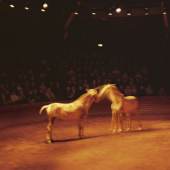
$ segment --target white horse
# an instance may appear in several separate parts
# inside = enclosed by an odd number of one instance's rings
[[[74,101],[70,103],[52,103],[41,107],[40,111],[40,115],[45,109],[48,117],[48,122],[49,120],[47,127],[47,134],[46,138],[48,143],[51,143],[52,141],[52,128],[55,118],[63,120],[77,120],[79,132],[79,136],[81,139],[84,135],[84,124],[86,119],[88,115],[88,112],[91,106],[94,102],[96,98],[97,94],[97,90],[93,89],[89,89],[86,93],[82,95],[77,99]]]
[[[127,96],[125,97],[119,90],[115,84],[106,84],[96,88],[97,91],[98,89],[98,93],[97,97],[96,102],[98,102],[104,99],[108,99],[111,103],[112,118],[111,125],[111,129],[113,133],[117,132],[121,132],[123,129],[123,119],[125,116],[126,120],[127,118],[128,124],[127,130],[131,130],[132,125],[131,122],[132,118],[132,114],[136,113],[139,107],[139,103],[136,97],[134,96]],[[141,123],[139,119],[139,127],[141,130]]]

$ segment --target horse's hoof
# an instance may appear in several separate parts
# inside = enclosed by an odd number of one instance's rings
[[[137,130],[140,131],[142,130],[142,127],[138,127]]]
[[[79,136],[80,139],[83,139],[85,137],[83,136]]]
[[[127,132],[131,130],[132,129],[128,128],[125,130]]]
[[[47,144],[51,144],[52,142],[52,140],[47,140],[47,142],[46,140]]]
[[[119,130],[116,132],[120,133],[124,130],[120,129],[117,129]]]
[[[114,134],[118,132],[116,131],[118,130],[114,129],[112,130],[112,134]]]

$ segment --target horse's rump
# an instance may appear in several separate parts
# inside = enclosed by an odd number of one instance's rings
[[[39,112],[39,114],[42,114],[43,111],[48,108],[48,105],[43,105],[45,106],[42,106]]]
[[[128,97],[124,97],[123,106],[123,112],[126,113],[135,113],[139,108],[139,103],[138,99],[134,96],[126,96]]]

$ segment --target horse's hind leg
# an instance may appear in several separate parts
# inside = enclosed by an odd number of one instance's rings
[[[118,121],[118,132],[122,132],[124,128],[123,127],[123,114],[120,112],[117,113]]]
[[[112,111],[112,115],[111,126],[112,133],[116,133],[118,130],[118,116],[116,112],[114,111]]]
[[[46,137],[47,143],[51,143],[52,141],[52,126],[54,122],[55,118],[53,118],[49,117],[49,121],[47,127],[47,136]]]
[[[142,130],[142,121],[138,118],[137,117],[138,126],[138,130]]]
[[[130,113],[126,113],[127,125],[127,127],[126,131],[128,131],[132,130],[132,121],[131,114]]]
[[[79,129],[78,133],[80,139],[81,138],[84,136],[84,120],[82,118],[80,121],[79,119],[78,126],[78,131]]]

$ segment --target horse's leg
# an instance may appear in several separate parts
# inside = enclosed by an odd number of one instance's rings
[[[84,137],[85,136],[84,133],[84,127],[87,122],[87,112],[86,114],[83,118],[82,123],[82,136]]]
[[[127,127],[126,131],[130,131],[132,128],[132,121],[131,114],[129,113],[125,113],[127,121]]]
[[[83,112],[83,114],[81,114],[78,124],[79,132],[79,136],[80,138],[84,137],[84,125],[87,120],[87,118],[88,112]]]
[[[118,119],[117,117],[118,121],[118,132],[122,132],[123,130],[123,116],[121,112],[118,112],[117,115]]]
[[[142,130],[142,122],[139,118],[138,116],[137,118],[138,126],[137,130]]]
[[[127,126],[128,124],[127,128],[127,132],[128,131],[132,130],[132,120],[133,122],[132,118],[132,114],[130,113],[126,113],[127,121]],[[142,130],[142,122],[141,121],[137,116],[137,120],[136,120],[138,124],[137,130]]]
[[[115,117],[113,112],[112,110],[112,114],[111,125],[111,130],[114,134],[114,125]]]
[[[51,143],[52,141],[52,126],[54,122],[55,118],[53,118],[49,117],[49,121],[47,127],[47,136],[46,137],[47,143]]]
[[[79,131],[78,132],[79,138],[82,138],[83,136],[83,132],[84,134],[83,130],[84,132],[83,119],[79,119],[78,126]]]
[[[118,129],[118,120],[117,113],[116,112],[112,110],[112,114],[111,127],[112,133],[116,133]]]

